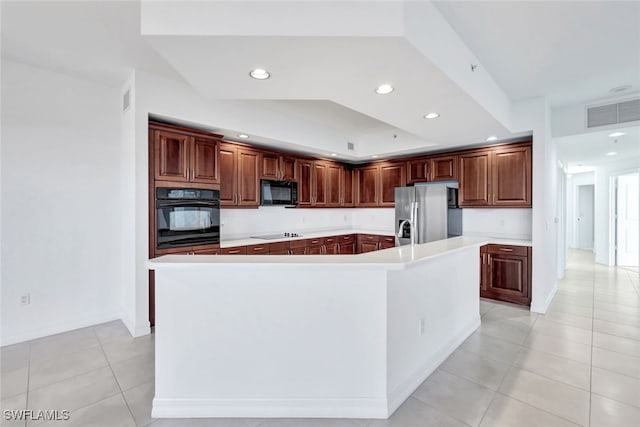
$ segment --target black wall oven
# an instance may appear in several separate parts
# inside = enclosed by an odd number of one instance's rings
[[[175,247],[215,244],[220,242],[220,207],[218,190],[186,188],[174,188],[158,187],[156,191],[156,243],[158,249],[175,248]]]

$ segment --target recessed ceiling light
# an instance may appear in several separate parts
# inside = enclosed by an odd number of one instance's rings
[[[268,79],[270,77],[270,73],[264,69],[258,68],[256,69],[255,69],[250,72],[250,76],[255,79],[262,80]]]
[[[239,134],[238,137],[244,139],[248,139],[249,137],[249,135],[245,134]]]
[[[389,84],[382,84],[375,89],[375,92],[378,94],[384,95],[393,92],[394,88]]]
[[[380,156],[376,155],[373,155],[370,157],[374,158],[378,158]]]
[[[617,152],[609,152],[605,154],[608,156],[613,156],[617,154]]]
[[[627,134],[623,132],[614,132],[612,133],[607,136],[612,137],[617,137],[622,136]]]
[[[434,119],[439,117],[440,115],[441,114],[434,112],[432,112],[425,115],[424,118],[429,119]]]
[[[629,85],[621,85],[623,86],[618,86],[611,89],[610,88],[610,92],[615,93],[617,93],[625,91],[631,88],[633,86]]]
[[[331,156],[337,156],[337,154],[335,153],[331,153]]]
[[[487,141],[494,141],[498,139],[497,137],[492,135],[492,136],[487,137],[486,140]]]

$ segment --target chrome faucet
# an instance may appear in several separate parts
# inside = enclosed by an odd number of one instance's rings
[[[402,221],[401,220],[399,227],[399,229],[396,236],[396,246],[400,245],[399,237],[400,239],[403,235],[404,225],[408,223],[409,224],[410,232],[410,243],[413,247],[414,246],[416,242],[415,229],[414,223],[410,219],[406,219]]]

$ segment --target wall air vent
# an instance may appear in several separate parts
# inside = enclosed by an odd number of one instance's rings
[[[350,142],[347,142],[347,148],[349,151],[353,151],[354,149],[354,143]]]
[[[640,120],[640,99],[635,99],[617,103],[591,107],[587,107],[587,128],[590,128],[634,121]]]

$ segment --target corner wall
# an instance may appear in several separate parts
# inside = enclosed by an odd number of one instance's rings
[[[3,239],[1,253],[2,275],[2,345],[18,342],[115,319],[120,317],[121,232],[120,163],[120,100],[118,91],[112,88],[3,59],[2,64],[2,206],[1,226]],[[30,304],[21,306],[20,297],[30,293]]]

